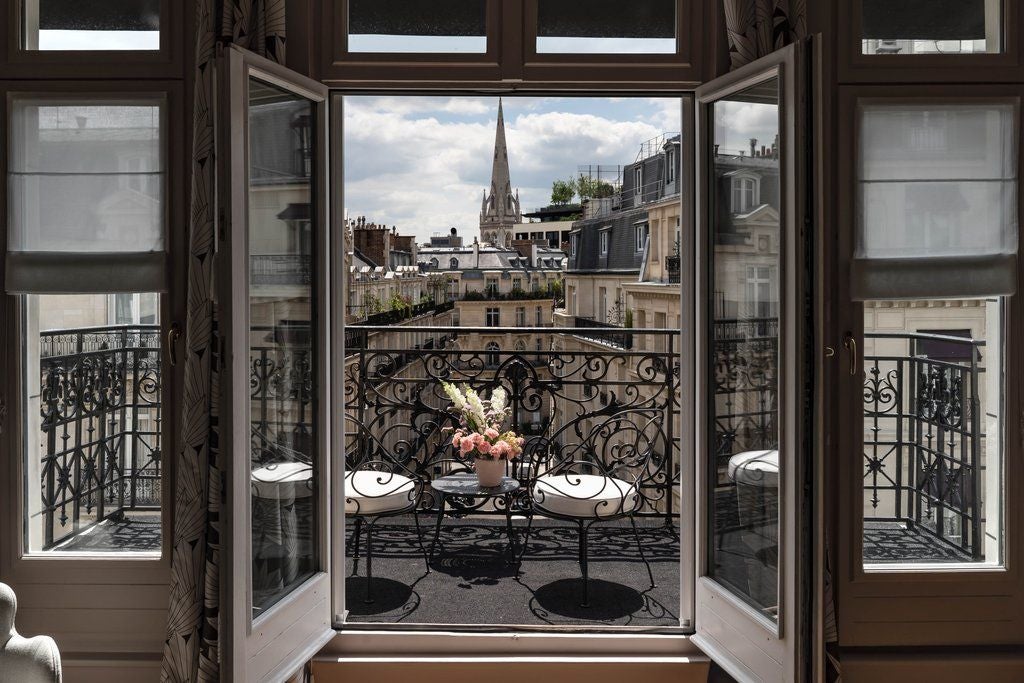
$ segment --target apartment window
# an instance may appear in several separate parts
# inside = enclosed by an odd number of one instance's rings
[[[610,229],[604,229],[599,232],[599,237],[600,255],[605,257],[608,253],[610,233]]]
[[[487,308],[485,314],[485,323],[487,327],[500,327],[500,308]]]
[[[24,0],[22,7],[23,33],[22,43],[24,49],[46,51],[58,50],[79,51],[115,50],[128,51],[154,51],[160,49],[160,33],[161,25],[160,0],[118,0],[102,2],[76,2],[56,0]]]
[[[635,251],[639,253],[643,251],[647,240],[649,227],[647,222],[643,222],[635,224],[634,229],[635,247]]]
[[[598,304],[598,320],[601,322],[607,322],[608,318],[608,303],[607,288],[603,287],[599,287]]]
[[[490,296],[496,296],[499,291],[499,283],[498,278],[494,277],[488,277],[485,281],[485,289],[486,293]]]
[[[570,254],[574,259],[578,253],[579,233],[574,233],[570,235]]]
[[[674,147],[670,147],[666,152],[666,186],[675,183],[679,161],[678,160],[678,152]]]
[[[861,50],[864,55],[936,55],[986,53],[998,53],[1003,49],[1001,40],[1003,9],[999,0],[904,0],[897,3],[890,0],[860,0],[862,34]]]
[[[449,268],[452,270],[457,270],[459,267],[459,260],[456,258],[451,258],[449,262]]]
[[[768,318],[776,316],[777,298],[773,290],[777,279],[774,275],[774,266],[764,265],[748,266],[746,274],[746,288],[745,299],[749,307],[747,315],[752,318]]]
[[[543,323],[543,308],[539,306],[536,309],[536,326],[540,327]]]
[[[642,198],[644,193],[643,183],[644,179],[643,166],[638,164],[634,169],[634,193],[638,198]]]
[[[498,343],[492,341],[487,343],[485,349],[486,353],[485,362],[488,367],[497,367],[500,363],[500,347]]]
[[[520,327],[525,327],[526,323],[526,311],[525,307],[516,307],[516,325]]]
[[[512,290],[522,290],[522,279],[519,277],[512,277]]]
[[[447,53],[480,54],[487,52],[486,16],[486,0],[434,0],[428,3],[408,0],[349,0],[348,35],[348,51],[354,53]]]
[[[431,270],[437,270],[439,266],[439,262],[437,258],[431,258],[429,262],[429,266]]]
[[[759,183],[757,179],[751,176],[742,175],[733,177],[731,182],[732,194],[732,213],[737,214],[745,214],[757,206],[759,201]]]

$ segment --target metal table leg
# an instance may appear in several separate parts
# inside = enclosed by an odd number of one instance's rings
[[[430,548],[428,564],[433,561],[435,549],[439,539],[445,510],[446,500],[446,495],[442,493],[438,493],[438,512],[435,525],[435,533]]]

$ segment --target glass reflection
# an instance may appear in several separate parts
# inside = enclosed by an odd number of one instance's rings
[[[778,80],[772,79],[714,104],[713,177],[710,272],[713,291],[711,306],[711,394],[713,439],[710,459],[709,574],[771,619],[777,619],[778,587],[779,489],[778,372],[780,316],[780,184]]]
[[[249,275],[252,553],[253,617],[260,614],[313,574],[316,568],[316,454],[314,322],[312,189],[313,109],[310,102],[255,80],[250,80],[249,139]]]

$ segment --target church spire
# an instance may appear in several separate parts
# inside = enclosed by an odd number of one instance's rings
[[[511,246],[512,226],[522,221],[518,193],[513,194],[510,178],[502,101],[499,97],[499,103],[492,166],[492,173],[489,191],[485,193],[485,198],[480,217],[481,241],[501,246]]]

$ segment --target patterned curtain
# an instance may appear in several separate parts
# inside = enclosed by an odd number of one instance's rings
[[[217,321],[214,294],[214,184],[216,176],[214,161],[213,65],[219,44],[234,43],[281,63],[285,57],[285,0],[195,0],[195,61],[186,328],[180,445],[175,464],[174,520],[169,609],[161,675],[162,682],[212,682],[220,680],[220,511],[222,502],[221,455],[219,448],[219,385]]]
[[[807,26],[806,0],[723,0],[730,55],[731,69],[736,69],[806,36]]]

